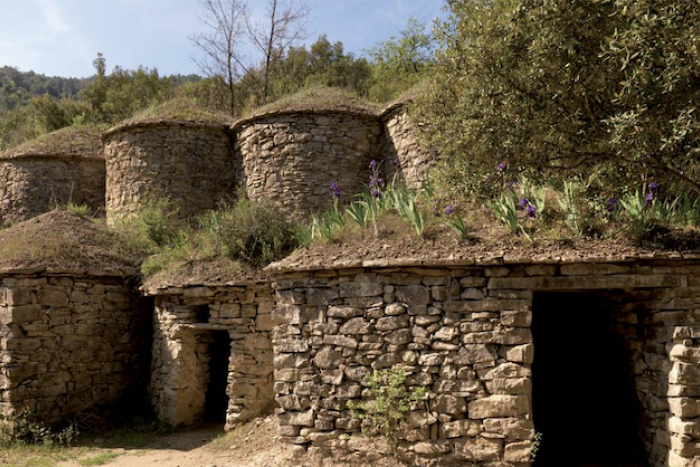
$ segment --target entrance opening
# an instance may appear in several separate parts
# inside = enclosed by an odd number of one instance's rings
[[[204,412],[204,422],[225,422],[228,403],[228,397],[226,393],[229,368],[231,341],[227,331],[211,331],[212,339],[208,346],[208,353],[210,357],[209,366],[209,375],[206,394]]]
[[[638,410],[632,366],[625,353],[623,344],[625,337],[617,334],[611,319],[610,306],[613,300],[606,300],[605,294],[571,293],[542,293],[534,295],[532,329],[535,348],[535,359],[532,366],[533,394],[533,417],[536,431],[543,434],[534,464],[537,467],[582,467],[597,466],[614,467],[643,466],[645,457],[635,420]]]

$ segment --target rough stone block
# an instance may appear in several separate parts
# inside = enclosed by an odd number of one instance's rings
[[[499,439],[490,439],[478,437],[479,438],[460,438],[455,441],[455,452],[458,458],[479,462],[494,461],[501,460],[503,451],[503,441]]]
[[[470,402],[468,408],[469,418],[474,419],[482,419],[498,417],[513,417],[529,413],[530,409],[528,396],[520,395],[495,395]]]

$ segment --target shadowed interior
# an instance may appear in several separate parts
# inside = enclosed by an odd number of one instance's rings
[[[535,359],[533,365],[533,413],[535,428],[542,436],[534,465],[538,467],[629,466],[645,466],[645,457],[635,421],[638,414],[638,407],[631,365],[624,350],[623,336],[618,335],[612,322],[609,305],[612,300],[606,300],[606,294],[570,293],[535,293],[532,328],[535,346]]]

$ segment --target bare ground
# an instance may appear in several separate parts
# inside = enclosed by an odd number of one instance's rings
[[[111,467],[148,467],[152,466],[165,467],[286,467],[293,466],[291,446],[276,441],[276,423],[273,417],[265,417],[245,424],[224,435],[221,425],[203,427],[191,430],[173,433],[155,438],[142,448],[121,447],[113,448],[97,448],[72,460],[58,463],[56,467],[79,467],[87,465],[107,465]],[[94,463],[101,457],[108,461],[103,464]],[[97,443],[103,442],[109,445],[109,441],[96,439]]]

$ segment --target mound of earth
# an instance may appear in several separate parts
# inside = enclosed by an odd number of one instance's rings
[[[100,128],[88,126],[71,126],[39,137],[11,149],[0,155],[0,159],[10,159],[29,156],[50,156],[93,158],[99,159],[103,157],[101,143]]]
[[[80,218],[66,211],[54,210],[0,231],[0,268],[5,269],[43,268],[77,270],[106,270],[134,274],[146,252],[145,246],[139,245],[127,235],[108,229],[102,220],[90,220]]]
[[[213,286],[234,285],[244,283],[266,281],[267,277],[262,271],[228,258],[219,258],[212,260],[192,261],[166,269],[144,279],[144,289],[155,289],[171,287],[206,286]]]

